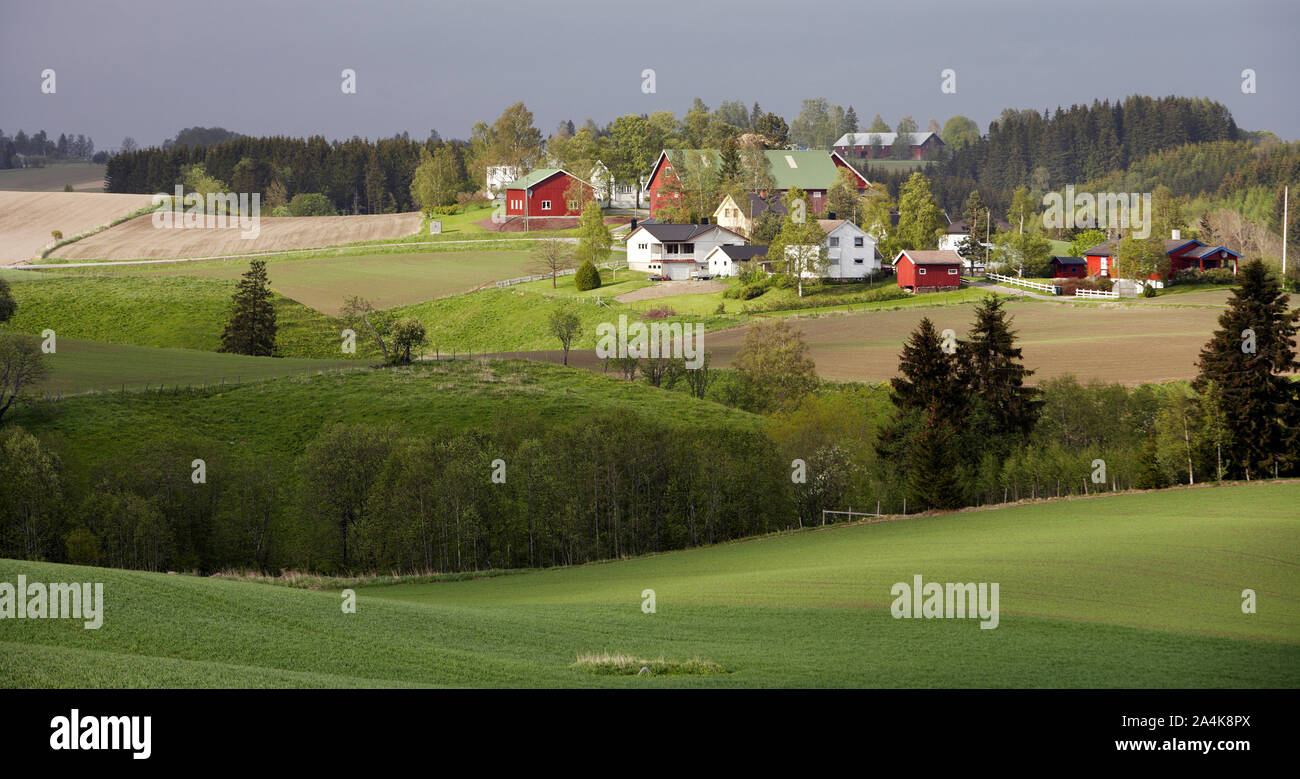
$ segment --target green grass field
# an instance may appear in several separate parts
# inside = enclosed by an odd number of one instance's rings
[[[116,344],[215,351],[228,318],[236,281],[195,277],[159,277],[110,274],[97,275],[8,270],[1,275],[9,281],[19,305],[16,315],[0,329],[34,335],[53,328],[59,337]],[[281,353],[288,357],[339,358],[341,325],[329,317],[281,295],[275,301],[279,331],[276,342]],[[135,367],[125,363],[115,382],[130,380]],[[359,339],[358,353],[369,354],[366,345]]]
[[[358,590],[356,614],[343,614],[338,591],[313,591],[246,582],[0,560],[1,581],[104,582],[103,627],[92,632],[73,619],[0,621],[0,687],[352,686],[667,687],[1300,687],[1300,576],[1295,549],[1300,548],[1300,483],[1259,484],[1090,498],[810,531],[624,561],[467,581],[366,587]],[[998,582],[1000,626],[984,631],[970,619],[893,620],[891,587],[920,573],[929,582]],[[580,655],[605,653],[680,663],[699,660],[718,664],[726,673],[633,676],[593,673],[573,666]],[[1258,614],[1242,614],[1241,590],[1258,593]],[[657,614],[641,612],[644,589],[655,589]]]
[[[555,422],[583,420],[600,411],[626,414],[630,425],[642,414],[668,424],[756,427],[762,418],[714,403],[595,373],[540,362],[459,360],[379,370],[315,373],[219,390],[210,386],[205,394],[120,394],[66,398],[51,408],[20,409],[13,420],[35,433],[59,436],[81,458],[109,461],[180,433],[220,444],[237,441],[254,453],[295,454],[324,427],[336,422],[401,426],[408,430],[483,428],[534,419]],[[321,363],[302,361],[311,370]],[[202,367],[216,373],[225,369]]]
[[[122,345],[63,338],[58,340],[56,353],[50,356],[51,375],[39,387],[46,392],[80,393],[90,391],[134,390],[151,387],[185,385],[195,386],[240,382],[306,374],[315,371],[359,366],[362,361],[256,357],[192,350]]]

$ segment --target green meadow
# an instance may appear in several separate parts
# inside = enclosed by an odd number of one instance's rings
[[[104,582],[104,626],[86,631],[77,620],[0,620],[0,687],[348,686],[623,687],[1300,687],[1299,483],[1256,484],[1094,497],[805,531],[643,558],[463,581],[372,586],[357,589],[356,614],[342,613],[342,593],[230,580],[0,560],[0,581]],[[919,574],[928,582],[997,582],[999,589],[999,627],[987,631],[974,619],[893,619],[891,587]],[[577,666],[578,657],[605,654],[647,660],[657,672],[639,677]],[[1242,589],[1257,592],[1257,614],[1242,613]],[[642,592],[654,589],[656,613],[642,611]]]

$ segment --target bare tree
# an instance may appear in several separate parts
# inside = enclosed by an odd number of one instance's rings
[[[0,420],[15,401],[23,396],[25,390],[49,376],[50,368],[41,349],[37,339],[18,335],[0,335]]]
[[[390,329],[386,316],[381,312],[376,311],[368,300],[353,296],[346,299],[340,316],[347,324],[358,325],[365,328],[377,343],[383,355],[385,364],[390,363],[390,352],[384,336]]]
[[[553,290],[557,285],[556,280],[559,272],[572,267],[572,253],[568,243],[556,240],[543,240],[538,242],[533,252],[533,257],[537,265],[543,273],[549,273],[552,279]]]
[[[567,366],[567,358],[573,341],[581,334],[582,328],[581,321],[577,314],[565,308],[559,308],[552,312],[549,319],[548,326],[549,332],[560,340],[563,351],[563,363]]]

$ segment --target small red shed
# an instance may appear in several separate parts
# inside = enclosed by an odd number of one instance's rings
[[[957,252],[950,250],[901,250],[893,262],[898,286],[916,293],[953,290],[960,287],[963,262]]]
[[[1088,275],[1088,263],[1086,259],[1081,257],[1075,257],[1053,256],[1050,261],[1053,278],[1083,278]]]

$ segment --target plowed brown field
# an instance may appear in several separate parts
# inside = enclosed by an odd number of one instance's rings
[[[259,234],[254,238],[244,238],[239,226],[216,228],[156,228],[152,222],[152,215],[142,216],[57,250],[51,257],[73,260],[114,260],[213,257],[323,247],[396,238],[413,234],[419,229],[421,218],[418,212],[400,214],[307,217],[261,217]]]
[[[87,232],[149,205],[152,201],[150,195],[71,192],[0,191],[0,265],[9,265],[32,259],[53,242],[51,230],[60,230],[67,238]]]

